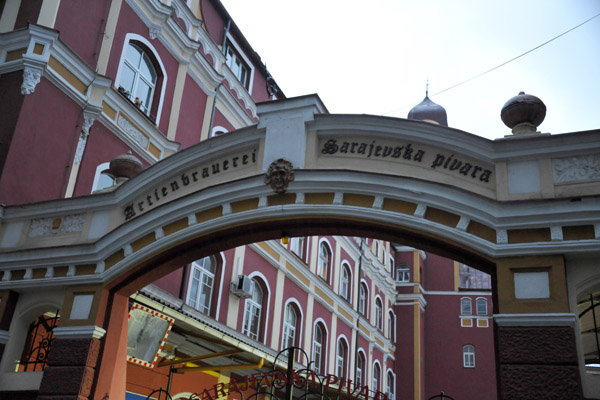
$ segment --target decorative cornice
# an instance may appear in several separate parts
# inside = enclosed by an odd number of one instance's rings
[[[251,125],[256,123],[252,119],[238,102],[236,98],[230,90],[224,87],[226,85],[222,85],[218,87],[218,92],[217,94],[219,102],[217,102],[217,109],[220,101],[231,114],[235,120],[233,125],[240,127]],[[222,113],[226,110],[221,110]]]
[[[555,326],[564,326],[575,327],[577,319],[576,314],[566,313],[549,313],[545,314],[494,314],[493,317],[497,325],[503,327],[532,327]]]
[[[92,338],[101,339],[106,334],[106,330],[97,326],[91,325],[89,326],[59,326],[53,329],[53,334],[56,338],[75,339]]]

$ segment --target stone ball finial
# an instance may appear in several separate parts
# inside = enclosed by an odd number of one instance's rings
[[[122,154],[117,156],[110,162],[109,169],[110,174],[118,181],[123,181],[129,179],[137,174],[143,170],[143,166],[142,162],[129,151],[127,154]]]
[[[546,113],[546,106],[538,97],[520,92],[518,95],[513,97],[506,102],[502,108],[501,113],[501,118],[505,125],[511,128],[513,134],[518,135],[522,135],[533,134],[537,132],[537,128],[544,120]]]

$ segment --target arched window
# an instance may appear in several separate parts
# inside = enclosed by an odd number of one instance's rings
[[[461,315],[472,315],[472,302],[470,298],[464,297],[466,298],[461,298]]]
[[[140,45],[133,42],[129,42],[127,48],[120,77],[118,84],[118,88],[124,88],[126,94],[145,114],[149,114],[153,96],[158,77],[156,70],[149,56],[142,49]]]
[[[463,366],[466,368],[474,368],[475,366],[475,350],[474,346],[470,345],[466,345],[464,346],[463,347]]]
[[[149,41],[141,36],[130,33],[126,37],[119,67],[115,81],[119,92],[126,97],[142,111],[158,124],[160,117],[167,77],[165,73],[165,69],[157,53]]]
[[[373,366],[372,384],[372,388],[371,389],[375,391],[380,391],[381,387],[380,385],[381,381],[381,369],[378,362],[375,362]]]
[[[315,326],[313,338],[313,357],[314,365],[313,369],[317,375],[323,375],[326,371],[325,367],[326,343],[326,336],[325,329],[322,323],[316,323]]]
[[[395,398],[395,389],[394,391],[395,385],[395,378],[392,372],[388,371],[387,375],[386,384],[386,393],[388,397],[388,400],[394,400]]]
[[[477,315],[487,315],[488,313],[487,304],[487,300],[484,298],[477,298],[476,303],[476,307]]]
[[[250,298],[246,299],[244,312],[244,316],[242,328],[242,333],[255,340],[259,340],[260,330],[262,322],[262,313],[264,297],[263,291],[260,284],[256,279],[252,279],[252,285],[251,289],[252,295]]]
[[[344,262],[342,264],[340,282],[340,295],[349,302],[351,302],[351,273],[348,264]]]
[[[339,338],[338,340],[336,354],[336,375],[341,378],[346,377],[347,364],[348,350],[348,346],[343,338]]]
[[[396,339],[395,317],[394,313],[390,310],[388,313],[388,338],[393,341],[397,340]]]
[[[317,275],[329,283],[330,270],[331,266],[331,252],[326,242],[321,242],[319,246],[319,251],[317,269]]]
[[[191,264],[190,276],[187,300],[187,304],[204,314],[209,315],[211,314],[211,308],[215,283],[216,265],[214,257],[205,257],[196,261]]]
[[[375,324],[376,326],[379,330],[383,330],[383,307],[381,299],[378,296],[375,301]]]
[[[97,166],[92,187],[91,193],[100,190],[113,186],[116,182],[115,178],[109,173],[110,162],[106,162]]]
[[[283,328],[282,345],[282,349],[289,348],[289,347],[298,346],[297,340],[298,336],[299,318],[299,314],[293,304],[288,303],[285,309]]]
[[[222,135],[229,132],[228,131],[225,127],[220,126],[216,126],[212,128],[210,136],[211,137]]]
[[[360,287],[359,294],[360,298],[359,299],[359,311],[362,315],[366,317],[367,316],[368,304],[368,291],[365,282],[361,282]]]
[[[358,386],[362,386],[366,380],[364,379],[365,373],[366,359],[365,355],[362,350],[359,350],[357,359],[356,364],[356,378],[355,378],[357,387]]]
[[[25,343],[17,368],[17,372],[36,372],[43,371],[46,367],[48,354],[51,348],[54,337],[52,332],[54,328],[58,326],[59,320],[58,309],[56,312],[47,312],[37,318],[30,324],[27,334]]]

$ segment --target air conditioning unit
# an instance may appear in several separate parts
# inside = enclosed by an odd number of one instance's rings
[[[238,275],[237,282],[232,282],[232,287],[231,289],[232,293],[241,298],[247,298],[251,297],[252,293],[252,283],[251,279],[247,276],[243,275]]]

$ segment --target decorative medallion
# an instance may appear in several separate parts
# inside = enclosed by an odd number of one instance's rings
[[[294,180],[294,172],[292,163],[282,158],[272,162],[267,171],[263,182],[271,186],[274,191],[279,194],[284,194],[287,190],[288,184]]]

